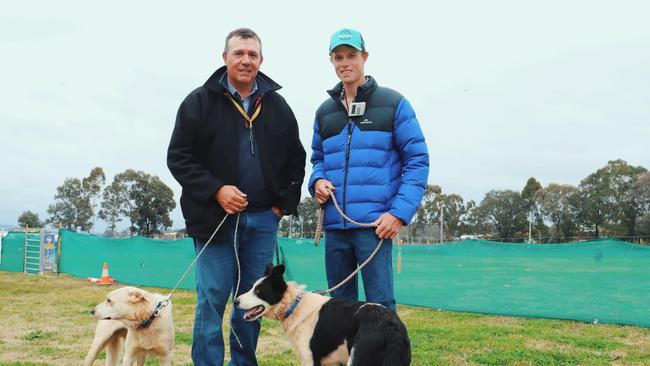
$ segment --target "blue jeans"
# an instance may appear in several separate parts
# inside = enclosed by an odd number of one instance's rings
[[[257,279],[263,276],[266,264],[272,263],[276,244],[279,219],[272,209],[262,211],[252,212],[245,211],[241,213],[237,235],[237,251],[241,268],[241,277],[238,294],[234,294],[237,283],[237,266],[233,243],[236,214],[229,217],[220,230],[229,230],[228,239],[212,241],[198,259],[196,267],[197,300],[192,348],[192,359],[194,364],[200,366],[216,365],[223,366],[224,358],[224,341],[222,330],[224,310],[229,297],[233,292],[233,298],[249,290]],[[257,365],[255,353],[260,329],[261,321],[248,322],[243,319],[244,311],[234,308],[231,313],[230,347],[231,357],[230,365],[246,366]],[[197,255],[204,246],[206,240],[193,239]]]
[[[371,255],[379,241],[374,228],[367,229],[334,230],[326,231],[325,257],[327,278],[329,287],[335,286],[352,272]],[[381,304],[396,311],[396,305],[394,294],[392,263],[392,239],[385,240],[381,248],[375,256],[361,271],[366,301]],[[335,297],[358,302],[358,282],[356,276],[331,294]]]

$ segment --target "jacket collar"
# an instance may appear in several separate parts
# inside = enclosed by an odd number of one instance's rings
[[[360,102],[364,102],[368,100],[370,96],[374,93],[378,86],[375,79],[371,76],[367,75],[367,79],[365,83],[361,85],[357,88],[357,94],[354,101]],[[343,91],[343,86],[342,82],[338,82],[333,89],[327,91],[329,95],[333,98],[338,101]]]
[[[222,82],[226,76],[226,66],[224,65],[215,71],[210,77],[204,84],[205,87],[220,94],[224,94],[227,90],[227,89]],[[258,86],[257,93],[261,95],[274,91],[281,89],[281,86],[275,82],[270,78],[263,73],[262,72],[258,72],[256,79]]]
[[[222,85],[223,86],[229,91],[231,95],[236,96],[234,95],[239,95],[239,93],[229,80],[226,74],[224,74],[221,79],[220,81]],[[256,78],[250,91],[249,92],[248,97],[252,96],[256,94],[258,89],[258,85],[257,78]],[[262,83],[261,81],[260,79],[260,83]]]

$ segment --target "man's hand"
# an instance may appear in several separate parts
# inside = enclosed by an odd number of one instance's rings
[[[272,211],[278,216],[281,220],[284,215],[282,211],[279,207],[275,206],[272,206]]]
[[[393,239],[398,233],[402,226],[402,221],[398,218],[387,212],[379,217],[373,224],[377,226],[375,233],[381,239]]]
[[[223,185],[215,194],[215,198],[227,214],[233,214],[241,212],[247,207],[248,203],[247,199],[247,195],[240,191],[236,186],[228,185]]]
[[[317,180],[314,184],[315,195],[317,200],[319,204],[323,204],[329,199],[330,193],[334,191],[335,189],[331,182],[326,179],[321,178]]]

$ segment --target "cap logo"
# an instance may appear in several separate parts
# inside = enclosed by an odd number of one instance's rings
[[[352,36],[350,32],[351,31],[345,30],[338,35],[338,38],[341,40],[348,40],[353,37]]]

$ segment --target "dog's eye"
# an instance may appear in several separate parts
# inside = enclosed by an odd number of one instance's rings
[[[107,298],[106,302],[110,304],[111,302],[112,304],[112,302],[110,298]]]

